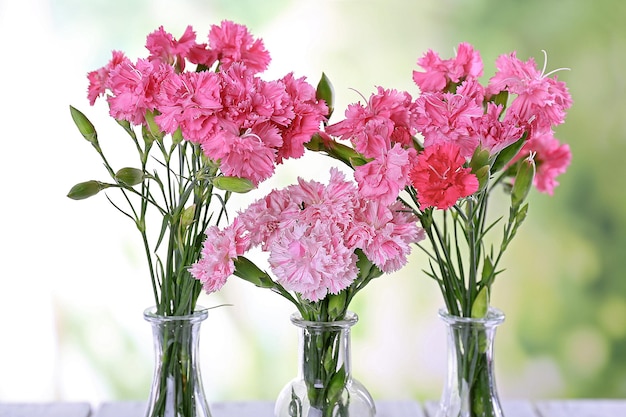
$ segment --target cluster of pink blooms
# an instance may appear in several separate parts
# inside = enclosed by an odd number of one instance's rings
[[[256,246],[269,253],[269,264],[277,282],[288,291],[293,291],[305,299],[314,302],[321,300],[328,294],[336,294],[351,285],[358,276],[356,249],[361,249],[370,261],[384,272],[396,271],[406,263],[411,244],[424,239],[424,232],[418,225],[418,219],[399,202],[385,204],[376,199],[364,199],[359,193],[355,182],[347,181],[340,171],[332,168],[329,185],[299,179],[298,183],[283,189],[270,192],[267,196],[255,202],[237,216],[231,224],[222,229],[215,226],[209,227],[206,232],[207,236],[200,260],[190,268],[191,274],[203,283],[204,290],[209,293],[219,290],[234,271],[234,260]]]
[[[88,97],[92,106],[98,97],[106,95],[112,117],[138,125],[146,123],[146,113],[154,113],[156,123],[163,132],[172,133],[179,129],[186,140],[200,145],[206,156],[214,161],[219,161],[221,171],[226,175],[246,178],[257,184],[273,175],[275,164],[287,158],[298,158],[304,154],[304,145],[318,129],[328,113],[326,103],[317,100],[315,88],[303,78],[296,78],[291,73],[278,80],[264,81],[257,75],[269,66],[270,57],[261,40],[253,38],[245,26],[224,20],[219,26],[213,24],[208,35],[208,43],[197,43],[195,33],[190,26],[178,40],[161,28],[147,36],[148,57],[133,62],[117,50],[107,65],[88,74],[89,83]],[[193,71],[186,69],[194,64]]]
[[[414,101],[409,93],[379,88],[376,94],[372,94],[366,104],[356,103],[349,106],[345,114],[345,119],[324,129],[327,134],[351,141],[356,150],[371,161],[355,168],[355,177],[363,196],[389,202],[394,201],[405,186],[413,185],[421,209],[432,207],[443,209],[450,208],[460,199],[475,193],[479,186],[478,181],[467,164],[477,148],[485,149],[494,155],[526,135],[526,141],[514,161],[532,155],[538,169],[533,183],[539,191],[551,194],[558,183],[555,178],[565,171],[571,160],[570,146],[560,143],[554,136],[553,128],[564,122],[566,111],[573,103],[564,83],[538,69],[532,58],[524,62],[518,59],[515,53],[500,56],[496,62],[497,71],[485,87],[477,80],[483,75],[483,64],[479,53],[469,44],[463,43],[458,46],[456,57],[443,60],[434,51],[429,51],[417,62],[425,71],[414,71],[413,79],[422,93]],[[505,91],[512,99],[507,108],[493,99]],[[417,146],[412,141],[421,134],[424,142]]]

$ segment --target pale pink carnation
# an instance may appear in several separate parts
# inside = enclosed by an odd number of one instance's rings
[[[205,292],[210,293],[217,291],[222,288],[228,278],[234,271],[234,258],[243,253],[238,253],[237,248],[237,242],[235,228],[228,227],[221,231],[217,226],[210,226],[205,232],[206,236],[201,253],[201,258],[188,269],[191,275],[202,283]]]
[[[361,233],[365,230],[369,238],[364,241],[362,249],[367,258],[385,273],[397,271],[407,262],[407,258],[411,251],[411,244],[424,239],[424,231],[417,226],[417,219],[399,200],[388,206],[377,200],[364,201],[357,213],[356,223],[361,225]]]

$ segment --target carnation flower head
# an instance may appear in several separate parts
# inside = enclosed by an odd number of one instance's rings
[[[171,66],[143,59],[139,59],[136,64],[126,60],[112,68],[107,78],[107,88],[112,92],[108,99],[111,116],[118,120],[125,120],[135,125],[142,125],[145,121],[145,115],[147,111],[154,111],[158,103],[162,80],[168,77],[174,71]]]
[[[162,25],[157,30],[148,35],[146,42],[146,47],[150,52],[149,60],[157,60],[166,64],[172,65],[176,65],[179,72],[185,71],[185,60],[189,52],[195,45],[196,35],[191,26],[188,26],[182,36],[178,40],[174,39],[173,35],[165,31]]]
[[[395,142],[405,145],[410,145],[412,137],[416,132],[412,124],[412,115],[414,104],[410,94],[391,89],[378,88],[377,93],[371,95],[366,106],[357,103],[349,105],[345,113],[345,119],[325,128],[326,133],[349,140],[354,144],[356,150],[368,158],[375,158],[381,153],[391,148]]]
[[[96,70],[88,73],[88,79],[89,83],[88,90],[88,98],[90,105],[94,105],[97,98],[104,95],[106,91],[108,83],[109,74],[112,69],[123,62],[129,60],[121,51],[113,51],[111,60],[109,61],[107,65]]]
[[[520,159],[528,155],[533,155],[537,168],[533,183],[539,192],[553,195],[555,189],[559,184],[555,177],[566,172],[572,158],[571,150],[568,144],[562,144],[555,138],[553,130],[548,130],[533,135],[531,139],[526,142],[520,153]]]
[[[459,83],[466,79],[476,79],[482,76],[483,70],[483,64],[479,52],[475,50],[469,43],[460,43],[458,46],[456,56],[450,59],[442,60],[436,52],[429,50],[416,62],[426,71],[413,71],[413,79],[422,92],[443,92],[450,83]]]
[[[397,143],[388,151],[380,154],[379,157],[363,165],[355,167],[354,176],[358,184],[360,193],[363,197],[380,200],[384,204],[388,205],[394,202],[401,191],[408,184],[408,173],[410,168],[414,162],[417,153],[414,148],[404,148]]]
[[[518,118],[538,129],[544,130],[564,122],[566,111],[572,105],[572,100],[565,83],[549,76],[558,70],[545,74],[545,65],[543,70],[539,71],[533,58],[529,58],[526,62],[521,61],[514,52],[496,58],[496,73],[489,81],[487,93],[493,95],[505,90],[517,96],[512,100],[508,111],[516,114]]]
[[[443,143],[453,143],[458,146],[463,157],[470,157],[478,145],[479,139],[473,132],[475,121],[483,116],[482,97],[482,92],[479,84],[474,81],[466,81],[460,87],[457,93],[424,93],[416,101],[416,128],[423,135],[425,147]]]
[[[246,67],[255,72],[262,72],[267,68],[270,62],[270,56],[265,48],[261,39],[254,39],[248,30],[246,26],[232,22],[224,19],[219,26],[213,24],[209,33],[209,43],[210,47],[216,54],[221,66],[225,68],[236,62],[244,63]]]
[[[433,207],[440,209],[447,209],[451,207],[461,198],[467,197],[477,191],[479,184],[475,175],[471,173],[471,169],[462,167],[466,161],[461,155],[459,146],[453,143],[442,143],[426,147],[423,152],[418,155],[417,162],[411,169],[409,175],[413,186],[417,192],[417,199],[422,209]]]

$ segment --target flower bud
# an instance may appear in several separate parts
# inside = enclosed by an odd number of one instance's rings
[[[183,230],[185,229],[193,223],[195,215],[196,206],[197,205],[193,204],[192,205],[188,207],[183,211],[180,219],[180,223],[181,227]]]
[[[234,192],[239,193],[246,193],[250,191],[255,188],[254,184],[249,179],[232,176],[219,176],[213,179],[213,185],[219,189],[226,191]]]
[[[106,188],[103,184],[95,180],[91,180],[74,185],[69,192],[67,196],[74,200],[80,200],[85,199],[91,197],[95,195],[103,189]]]
[[[535,165],[534,160],[530,157],[523,160],[519,166],[511,192],[511,198],[512,208],[519,208],[526,198],[532,186],[535,173]]]
[[[471,312],[471,317],[476,319],[483,318],[487,315],[489,304],[489,300],[488,287],[484,285],[476,297],[472,305]]]
[[[234,261],[235,268],[234,275],[239,277],[261,288],[274,288],[276,285],[268,274],[260,269],[258,266],[248,259],[243,256],[238,256]]]
[[[133,186],[138,184],[142,182],[144,178],[144,172],[136,168],[126,167],[117,171],[115,175],[115,179],[119,182],[125,185],[129,186]]]
[[[316,91],[316,98],[319,100],[324,100],[328,108],[328,112],[327,117],[328,119],[332,115],[334,108],[334,89],[332,84],[326,74],[322,73],[321,79],[318,83]]]
[[[70,106],[70,112],[75,124],[82,135],[88,141],[93,144],[98,144],[97,133],[94,126],[84,114],[72,106]]]

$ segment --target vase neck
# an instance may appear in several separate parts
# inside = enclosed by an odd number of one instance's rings
[[[314,378],[323,380],[323,375],[313,375],[312,370],[318,370],[333,374],[337,372],[345,373],[345,380],[349,381],[351,377],[351,328],[358,320],[356,313],[348,312],[343,320],[330,322],[316,322],[302,320],[299,315],[295,314],[291,317],[292,323],[298,327],[299,333],[299,348],[298,352],[299,362],[299,376],[308,379]],[[314,362],[315,366],[311,366]]]

